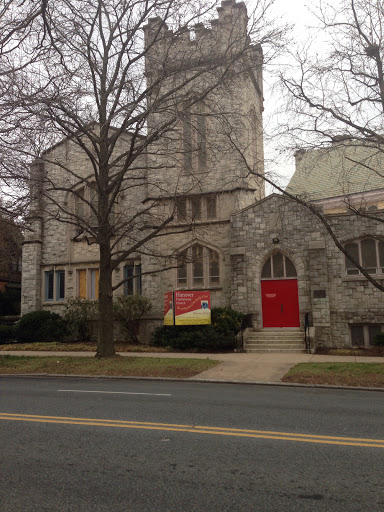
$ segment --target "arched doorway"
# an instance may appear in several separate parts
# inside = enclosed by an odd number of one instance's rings
[[[281,327],[300,327],[297,275],[294,265],[291,260],[286,256],[279,252],[275,252],[266,261],[263,267],[261,275],[262,308],[263,328]]]

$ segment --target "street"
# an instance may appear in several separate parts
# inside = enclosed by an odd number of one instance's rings
[[[200,511],[380,511],[384,509],[382,477],[384,470],[384,393],[376,392],[285,387],[153,381],[66,378],[0,377],[0,512],[73,511],[89,512]]]

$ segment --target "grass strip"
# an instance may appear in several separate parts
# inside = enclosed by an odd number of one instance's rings
[[[34,343],[13,343],[0,345],[0,351],[58,351],[68,351],[72,352],[79,351],[83,351],[96,352],[96,343],[89,342],[77,343],[51,342],[36,342]],[[154,352],[160,353],[169,352],[165,347],[156,347],[148,345],[134,345],[116,342],[115,345],[115,350],[118,352]]]
[[[384,363],[300,363],[291,368],[287,374],[282,379],[283,382],[287,382],[309,384],[323,384],[349,386],[370,387],[384,387]]]
[[[126,357],[119,357],[100,359],[92,357],[81,357],[39,356],[35,357],[23,356],[0,355],[0,374],[31,374],[35,373],[72,375],[71,374],[98,376],[96,375],[121,376],[156,377],[188,378],[196,375],[217,365],[218,361],[206,359],[186,359]]]

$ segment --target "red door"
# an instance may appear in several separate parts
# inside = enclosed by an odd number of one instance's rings
[[[297,279],[286,279],[284,280],[261,280],[262,301],[263,321],[263,327],[300,327],[299,313],[298,292]]]

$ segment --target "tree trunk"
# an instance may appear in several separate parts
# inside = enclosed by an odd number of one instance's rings
[[[113,304],[112,281],[112,277],[111,258],[109,244],[100,244],[100,262],[99,285],[99,316],[98,339],[96,357],[112,357],[116,355],[114,346],[113,325]]]

